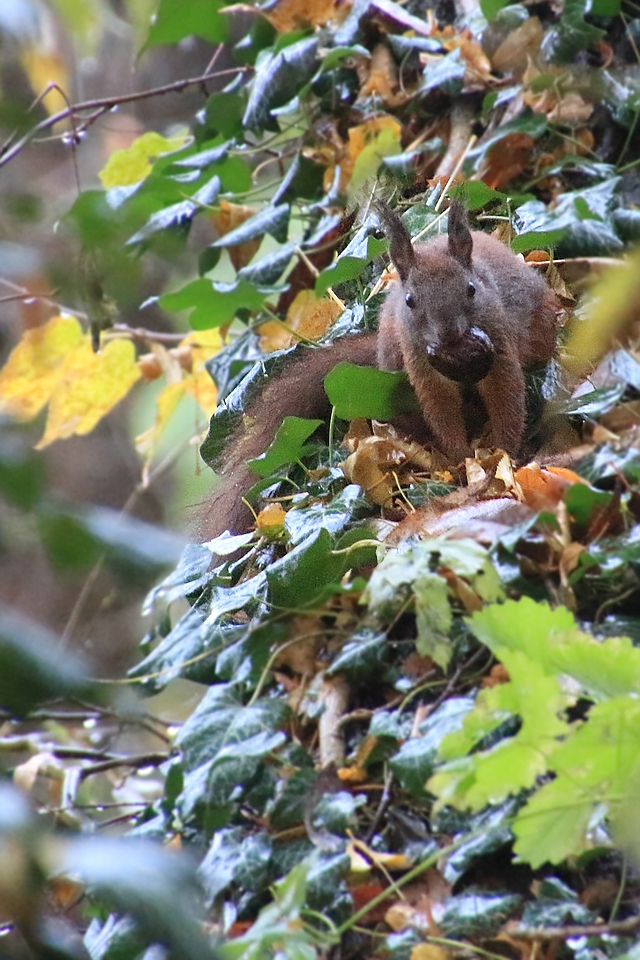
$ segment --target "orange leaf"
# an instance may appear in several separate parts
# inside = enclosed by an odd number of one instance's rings
[[[211,217],[218,232],[221,237],[239,226],[257,213],[258,209],[250,206],[234,204],[222,199],[219,203],[219,211]],[[262,236],[235,246],[228,247],[227,251],[234,267],[238,271],[248,264],[257,252],[262,242]]]

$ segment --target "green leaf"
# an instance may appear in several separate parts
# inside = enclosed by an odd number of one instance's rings
[[[419,735],[407,739],[398,751],[390,760],[390,769],[403,787],[418,797],[424,797],[427,780],[432,774],[436,757],[443,738],[460,727],[464,719],[474,705],[472,699],[460,697],[448,700],[420,726]]]
[[[305,607],[322,600],[338,589],[343,575],[353,564],[353,554],[335,554],[334,549],[334,542],[330,533],[324,529],[320,529],[268,568],[266,576],[269,588],[269,600],[276,607],[281,609]]]
[[[480,7],[485,18],[490,22],[495,19],[500,10],[509,4],[512,0],[480,0]]]
[[[534,231],[520,234],[513,239],[511,243],[511,249],[518,254],[524,254],[534,250],[554,248],[568,234],[568,227],[556,230]]]
[[[218,12],[226,5],[224,0],[187,0],[177,5],[174,0],[161,0],[150,28],[144,48],[166,44],[176,44],[187,37],[195,35],[213,44],[223,43],[228,38],[228,25],[226,16]]]
[[[522,899],[518,894],[489,893],[485,890],[477,890],[470,888],[460,895],[448,897],[445,902],[441,922],[442,927],[447,937],[458,939],[485,939],[497,933],[507,920],[521,909]]]
[[[599,512],[604,511],[613,504],[615,498],[612,492],[598,490],[583,483],[574,483],[566,489],[563,498],[571,519],[580,530],[586,528],[593,516]]]
[[[157,302],[164,309],[175,311],[191,309],[190,322],[193,329],[202,330],[220,326],[232,320],[239,309],[254,311],[259,310],[269,292],[257,289],[244,279],[232,284],[213,282],[205,278],[192,281],[180,290],[172,293],[162,295]]]
[[[547,33],[543,46],[544,53],[560,62],[568,63],[579,53],[586,50],[605,35],[605,31],[583,20],[586,13],[590,13],[592,0],[565,0],[559,23]]]
[[[188,957],[192,960],[213,960],[214,954],[195,914],[194,906],[197,901],[195,876],[189,861],[173,855],[155,844],[93,837],[89,839],[74,839],[65,843],[60,869],[64,874],[77,876],[92,896],[115,911],[133,917],[147,943],[163,944],[175,957]]]
[[[374,367],[366,367],[348,363],[339,363],[324,379],[325,389],[338,417],[347,420],[366,418],[388,421],[400,413],[415,412],[418,404],[404,372],[387,372]]]
[[[282,466],[296,462],[304,456],[307,450],[305,446],[306,441],[324,421],[312,420],[289,416],[284,419],[267,451],[256,459],[249,461],[249,465],[254,472],[263,478],[271,475]]]
[[[255,74],[243,120],[243,127],[259,132],[264,129],[277,130],[279,126],[270,112],[275,108],[286,104],[312,76],[317,66],[318,48],[318,38],[312,37],[302,39],[287,46],[278,52],[262,55],[258,58]]]
[[[356,253],[351,254],[352,244],[348,246],[332,265],[323,270],[316,279],[315,286],[315,291],[318,296],[324,295],[328,288],[358,278],[364,271],[370,262],[387,248],[387,241],[368,236],[365,241],[363,248]]]
[[[253,216],[234,229],[225,234],[216,241],[212,246],[224,248],[242,244],[268,233],[273,236],[275,240],[281,243],[286,242],[287,238],[290,210],[290,204],[281,204],[275,207],[269,206]]]
[[[496,201],[504,202],[508,199],[507,195],[489,187],[481,181],[468,181],[454,187],[449,191],[452,197],[460,199],[466,208],[472,211],[481,209],[491,202]]]

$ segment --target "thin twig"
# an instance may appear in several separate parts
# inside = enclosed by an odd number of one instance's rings
[[[78,114],[96,110],[96,113],[86,121],[93,122],[101,115],[120,105],[139,101],[174,92],[181,92],[188,87],[205,83],[210,80],[249,71],[254,68],[248,66],[240,66],[216,72],[206,72],[198,77],[188,78],[134,93],[124,94],[107,98],[99,98],[74,104],[46,118],[32,128],[11,146],[11,137],[0,149],[0,167],[12,160],[37,134],[50,129],[65,118],[74,120]]]
[[[589,936],[600,936],[604,934],[629,935],[635,932],[640,926],[640,913],[621,921],[604,924],[597,923],[582,925],[572,925],[534,929],[515,930],[509,929],[508,934],[510,938],[531,941],[544,941],[558,939],[565,940]]]

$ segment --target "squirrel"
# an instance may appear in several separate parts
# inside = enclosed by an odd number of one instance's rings
[[[209,540],[227,529],[235,534],[250,529],[253,516],[242,498],[257,478],[246,463],[266,450],[283,418],[289,415],[312,418],[328,414],[329,406],[322,380],[336,364],[346,361],[390,371],[405,370],[416,396],[421,415],[404,415],[394,423],[417,440],[432,445],[457,463],[470,453],[468,425],[485,412],[489,430],[486,444],[504,449],[516,457],[523,442],[527,410],[524,370],[551,361],[555,350],[559,300],[541,277],[497,238],[469,228],[466,211],[457,200],[448,208],[448,233],[415,245],[399,216],[383,203],[375,203],[376,214],[390,242],[390,254],[399,278],[392,282],[380,312],[378,332],[350,335],[320,346],[295,348],[281,373],[264,379],[264,387],[248,400],[241,426],[234,432],[224,453],[221,479],[201,519],[201,535]],[[261,375],[256,367],[249,376]]]

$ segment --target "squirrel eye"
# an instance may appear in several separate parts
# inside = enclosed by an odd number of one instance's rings
[[[408,293],[405,298],[405,302],[407,306],[412,310],[415,306],[415,299],[411,293]]]
[[[469,280],[467,287],[467,294],[470,298],[474,297],[476,292],[476,288],[474,284],[470,281]]]

